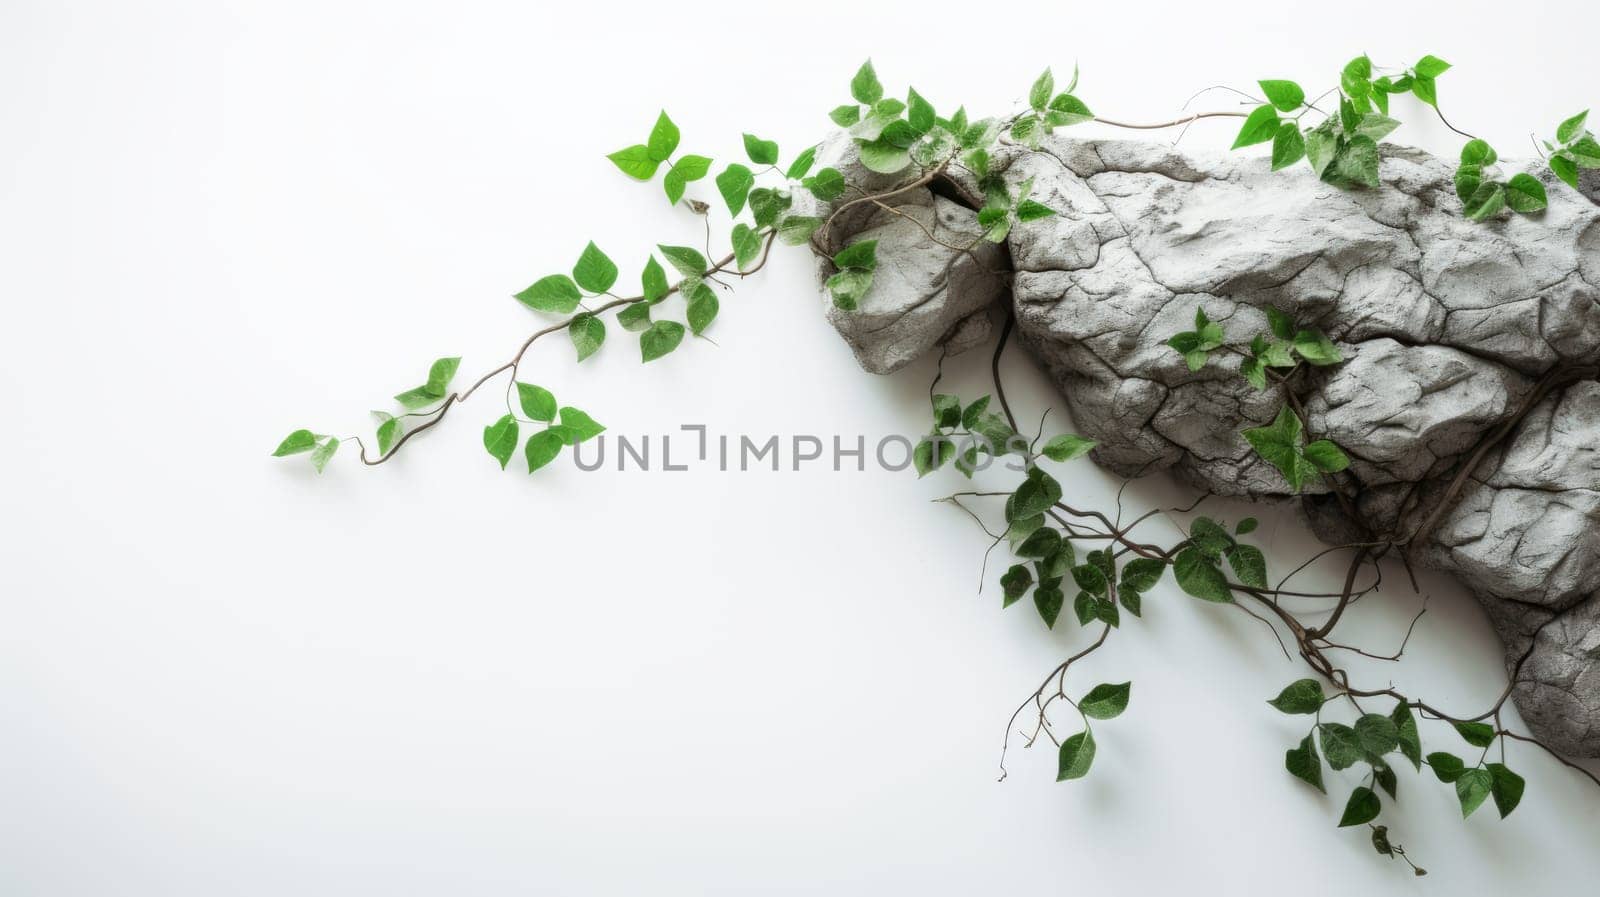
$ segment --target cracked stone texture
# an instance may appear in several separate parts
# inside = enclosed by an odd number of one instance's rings
[[[1190,328],[1198,305],[1239,344],[1267,328],[1265,310],[1274,307],[1324,331],[1342,348],[1344,363],[1311,372],[1303,387],[1309,429],[1344,446],[1365,492],[1357,512],[1375,533],[1411,533],[1429,513],[1466,457],[1530,398],[1539,380],[1556,367],[1593,367],[1600,352],[1600,171],[1587,171],[1579,193],[1543,174],[1551,206],[1537,216],[1506,215],[1481,225],[1462,219],[1449,164],[1419,150],[1385,145],[1378,190],[1344,191],[1318,181],[1307,170],[1272,172],[1259,157],[1181,152],[1161,143],[1053,138],[1036,151],[1002,146],[993,162],[1013,182],[1034,177],[1034,197],[1062,214],[1015,226],[1007,242],[1017,332],[1066,398],[1080,432],[1100,442],[1092,458],[1121,475],[1165,470],[1213,492],[1256,498],[1289,498],[1288,485],[1237,433],[1271,420],[1282,400],[1251,388],[1222,355],[1196,373],[1163,340]],[[1549,745],[1569,755],[1600,756],[1600,386],[1591,370],[1578,382],[1551,390],[1483,459],[1451,507],[1414,550],[1418,561],[1455,575],[1479,598],[1506,646],[1508,665],[1532,647],[1513,695],[1526,722]],[[865,321],[829,312],[867,370],[890,372],[943,341],[954,352],[988,336],[981,308],[1003,294],[981,275],[959,282],[926,277],[956,255],[889,213],[858,207],[840,217],[840,234],[874,235],[887,295]],[[1301,501],[1314,532],[1331,543],[1355,542],[1358,531],[1319,482]],[[974,212],[919,187],[897,197],[951,234],[975,233]],[[870,191],[892,188],[897,180],[862,170],[842,136],[824,143],[818,157]],[[797,203],[803,214],[827,214],[835,204]]]

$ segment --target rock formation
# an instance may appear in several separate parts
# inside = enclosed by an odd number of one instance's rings
[[[840,216],[833,239],[878,239],[879,276],[860,312],[827,312],[866,370],[887,374],[942,343],[956,351],[985,340],[991,303],[1010,301],[1021,339],[1064,394],[1080,432],[1099,441],[1093,460],[1124,476],[1163,470],[1215,493],[1265,499],[1290,497],[1283,477],[1254,454],[1238,430],[1269,422],[1283,401],[1274,391],[1258,392],[1220,355],[1196,373],[1163,341],[1190,326],[1198,305],[1240,346],[1267,329],[1268,307],[1326,331],[1346,357],[1338,366],[1312,369],[1302,388],[1310,430],[1343,446],[1363,487],[1357,522],[1346,517],[1319,482],[1301,500],[1315,533],[1337,545],[1364,531],[1405,536],[1421,527],[1464,460],[1508,421],[1516,421],[1419,541],[1414,558],[1454,575],[1482,601],[1513,660],[1536,640],[1513,694],[1525,720],[1550,746],[1576,756],[1600,756],[1600,278],[1600,181],[1589,179],[1581,196],[1545,173],[1550,207],[1534,217],[1506,214],[1482,224],[1465,221],[1451,182],[1454,167],[1419,150],[1384,145],[1380,189],[1345,191],[1319,181],[1306,169],[1271,173],[1264,159],[1186,152],[1150,142],[1048,138],[1038,151],[1004,146],[993,162],[1014,183],[1033,178],[1033,197],[1061,214],[1015,226],[1004,245],[969,258],[928,239],[927,228],[960,246],[978,232],[970,181],[919,187]],[[818,158],[869,191],[891,188],[913,177],[876,175],[862,168],[841,136],[823,145]],[[814,203],[801,214],[827,214],[832,208]],[[1012,270],[1010,288],[989,269]]]

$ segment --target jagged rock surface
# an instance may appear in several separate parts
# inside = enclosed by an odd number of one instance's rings
[[[1270,172],[1264,159],[1183,153],[1154,142],[1050,140],[1037,152],[1006,146],[994,159],[1012,181],[1034,178],[1034,197],[1062,214],[1015,226],[1008,241],[1017,331],[1067,399],[1080,432],[1099,441],[1095,461],[1125,476],[1166,469],[1206,490],[1256,498],[1288,498],[1287,483],[1237,433],[1271,420],[1282,399],[1250,388],[1228,360],[1191,372],[1164,339],[1190,327],[1198,305],[1238,343],[1267,329],[1265,309],[1275,308],[1328,333],[1345,354],[1344,364],[1313,371],[1304,388],[1309,429],[1344,446],[1364,490],[1360,523],[1379,533],[1410,533],[1426,517],[1467,455],[1532,399],[1538,403],[1487,456],[1416,550],[1422,562],[1456,575],[1483,602],[1512,659],[1533,648],[1513,694],[1526,720],[1552,747],[1570,754],[1600,757],[1600,385],[1591,369],[1600,358],[1600,174],[1589,171],[1581,194],[1545,175],[1551,206],[1537,217],[1507,215],[1483,225],[1463,220],[1447,164],[1421,151],[1385,145],[1380,190],[1342,191],[1301,172]],[[909,278],[869,327],[882,338],[864,341],[860,323],[832,317],[869,370],[893,370],[954,332],[974,343],[968,322],[991,289],[908,296]],[[846,234],[876,228],[880,264],[928,264],[924,233],[873,219],[838,223]],[[1349,542],[1359,530],[1317,485],[1303,501],[1312,528],[1328,542]],[[823,147],[834,166],[855,179],[848,142],[836,139]],[[1541,377],[1571,368],[1584,371],[1577,382],[1535,395]],[[942,222],[973,215],[955,202],[928,195]],[[896,329],[886,321],[932,308],[923,319]],[[872,174],[881,190],[895,182]]]

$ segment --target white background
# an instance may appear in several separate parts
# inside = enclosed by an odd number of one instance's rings
[[[1129,121],[1170,118],[1197,88],[1285,76],[1322,89],[1356,52],[1401,66],[1430,51],[1458,64],[1439,84],[1447,113],[1512,155],[1599,96],[1593,5],[1196,4],[767,4],[67,3],[11,0],[0,13],[0,215],[5,519],[0,584],[0,889],[6,895],[993,893],[1540,893],[1593,886],[1600,792],[1525,745],[1509,761],[1530,780],[1524,805],[1505,823],[1488,806],[1463,824],[1449,787],[1407,772],[1388,822],[1432,876],[1418,881],[1335,822],[1350,780],[1325,799],[1283,773],[1282,754],[1303,728],[1261,702],[1300,674],[1257,623],[1162,588],[1072,682],[1135,681],[1130,712],[1097,728],[1102,754],[1088,780],[1056,785],[1051,750],[1012,752],[1010,780],[994,783],[1007,714],[1085,634],[1069,621],[1048,633],[1025,601],[1002,615],[994,585],[976,596],[984,539],[966,516],[928,500],[959,487],[954,474],[793,472],[581,473],[564,461],[536,477],[498,470],[480,447],[480,428],[499,413],[490,388],[390,464],[370,471],[341,456],[323,477],[267,453],[293,427],[351,433],[440,355],[463,354],[463,376],[492,368],[539,322],[508,294],[569,264],[591,237],[620,261],[628,285],[652,242],[698,242],[700,222],[614,171],[602,154],[643,138],[661,105],[682,125],[685,150],[734,159],[742,129],[780,140],[786,158],[822,134],[859,61],[871,54],[893,94],[911,83],[941,107],[1006,112],[1043,66],[1084,67],[1081,94],[1097,112]],[[929,364],[884,379],[862,374],[821,317],[806,258],[791,249],[725,300],[713,337],[641,369],[631,337],[613,327],[607,349],[580,369],[559,340],[536,350],[523,376],[632,436],[701,422],[722,433],[877,435],[923,428]],[[1503,684],[1498,647],[1479,610],[1455,585],[1433,578],[1430,608],[1402,664],[1362,669],[1466,713],[1488,705]],[[1395,576],[1345,627],[1390,649],[1421,601]],[[1031,419],[1056,398],[1019,353],[1007,360],[1017,406]],[[1084,461],[1057,471],[1079,502],[1106,505],[1117,483]],[[1453,153],[1458,142],[1407,100],[1398,139]],[[1260,534],[1278,571],[1307,548],[1288,514]],[[987,391],[984,357],[952,361],[949,384],[968,397]],[[1196,125],[1183,146],[1225,148],[1233,123]],[[1181,496],[1152,482],[1129,489],[1130,511]],[[1452,734],[1425,726],[1425,749],[1463,749]],[[1193,108],[1230,108],[1216,92]]]

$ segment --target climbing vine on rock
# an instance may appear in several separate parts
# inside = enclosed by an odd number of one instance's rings
[[[976,262],[982,243],[1004,243],[1014,227],[1061,214],[1035,197],[1032,179],[1011,180],[990,165],[1002,144],[1036,150],[1056,130],[1090,122],[1131,129],[1184,127],[1204,117],[1240,118],[1234,149],[1268,144],[1274,171],[1306,163],[1319,179],[1345,190],[1379,188],[1382,141],[1401,126],[1401,97],[1409,95],[1464,139],[1454,181],[1463,219],[1488,224],[1507,214],[1538,215],[1550,202],[1543,183],[1530,172],[1503,173],[1491,145],[1448,122],[1440,108],[1440,83],[1451,64],[1429,54],[1410,66],[1385,71],[1364,54],[1347,63],[1327,89],[1313,97],[1295,80],[1261,79],[1250,110],[1195,113],[1152,125],[1098,117],[1080,96],[1078,70],[1061,86],[1049,68],[1033,81],[1020,108],[1002,116],[974,117],[963,106],[942,110],[912,87],[902,98],[888,96],[870,60],[848,82],[849,99],[827,114],[848,136],[871,183],[854,183],[835,165],[819,165],[816,145],[786,155],[777,142],[744,132],[744,158],[721,162],[681,150],[680,127],[662,110],[642,140],[607,155],[619,172],[640,182],[656,182],[670,203],[706,220],[706,246],[661,245],[623,260],[638,263],[627,277],[614,257],[589,240],[568,269],[540,272],[514,298],[542,320],[506,360],[461,388],[455,385],[461,358],[441,357],[428,368],[425,382],[394,395],[395,410],[376,411],[373,441],[297,428],[279,443],[274,456],[305,454],[319,474],[348,441],[366,466],[384,463],[492,381],[504,377],[503,411],[483,420],[484,452],[504,470],[521,448],[529,474],[606,429],[584,410],[557,402],[554,390],[519,379],[521,365],[537,342],[564,331],[580,363],[620,338],[636,342],[641,363],[660,361],[713,329],[729,283],[763,269],[775,242],[807,246],[830,269],[824,285],[837,314],[855,314],[871,296],[878,273],[878,241],[842,234],[841,215],[865,211],[908,217],[886,201],[913,189],[940,185],[976,212],[977,234],[951,244],[917,221],[927,239]],[[1352,555],[1341,591],[1319,595],[1285,590],[1304,565],[1272,583],[1265,554],[1248,540],[1258,523],[1192,516],[1180,540],[1163,546],[1134,534],[1156,511],[1123,523],[1122,512],[1075,507],[1044,463],[1069,463],[1093,451],[1096,443],[1071,433],[1025,435],[1005,398],[998,367],[1012,328],[1008,317],[996,346],[994,393],[968,401],[930,389],[931,424],[912,454],[919,477],[952,468],[965,479],[1001,460],[1020,475],[1010,491],[959,491],[945,498],[985,523],[971,503],[1000,499],[990,550],[1004,544],[1015,560],[998,578],[1004,609],[1027,598],[1047,628],[1061,625],[1062,613],[1094,635],[1089,644],[1060,663],[1011,716],[1005,742],[1024,713],[1034,718],[1026,745],[1046,737],[1057,746],[1060,782],[1088,776],[1100,748],[1094,724],[1116,719],[1130,708],[1132,682],[1069,687],[1069,671],[1147,611],[1147,599],[1169,571],[1182,593],[1221,608],[1241,611],[1288,635],[1315,677],[1292,682],[1267,703],[1282,714],[1313,717],[1306,732],[1285,754],[1285,771],[1311,788],[1344,793],[1339,827],[1365,827],[1378,854],[1412,861],[1380,819],[1385,803],[1400,796],[1396,758],[1452,788],[1465,817],[1491,798],[1502,817],[1519,806],[1524,780],[1507,765],[1507,741],[1543,744],[1501,723],[1510,687],[1484,713],[1454,715],[1391,687],[1360,687],[1331,654],[1355,648],[1330,639],[1347,608],[1377,587],[1379,560],[1419,538],[1376,535],[1340,548]],[[1293,309],[1268,309],[1265,331],[1233,334],[1196,306],[1193,329],[1172,333],[1167,343],[1192,374],[1223,365],[1261,392],[1276,392],[1279,409],[1271,422],[1238,434],[1294,493],[1319,487],[1352,512],[1360,490],[1348,477],[1349,450],[1314,432],[1302,398],[1308,379],[1345,361],[1340,349],[1321,329],[1296,321]],[[1600,150],[1582,112],[1560,123],[1542,147],[1555,177],[1576,188],[1580,169],[1600,167]],[[1287,595],[1330,598],[1335,607],[1319,625],[1304,621],[1278,600]],[[1453,747],[1424,754],[1421,722],[1438,722],[1479,755]],[[725,253],[715,256],[710,239],[716,199],[727,213]],[[1059,738],[1051,714],[1059,701],[1076,712],[1075,732]],[[797,212],[796,197],[809,195],[824,214]],[[708,200],[689,195],[696,184],[715,190]],[[1332,774],[1355,774],[1341,786]]]

